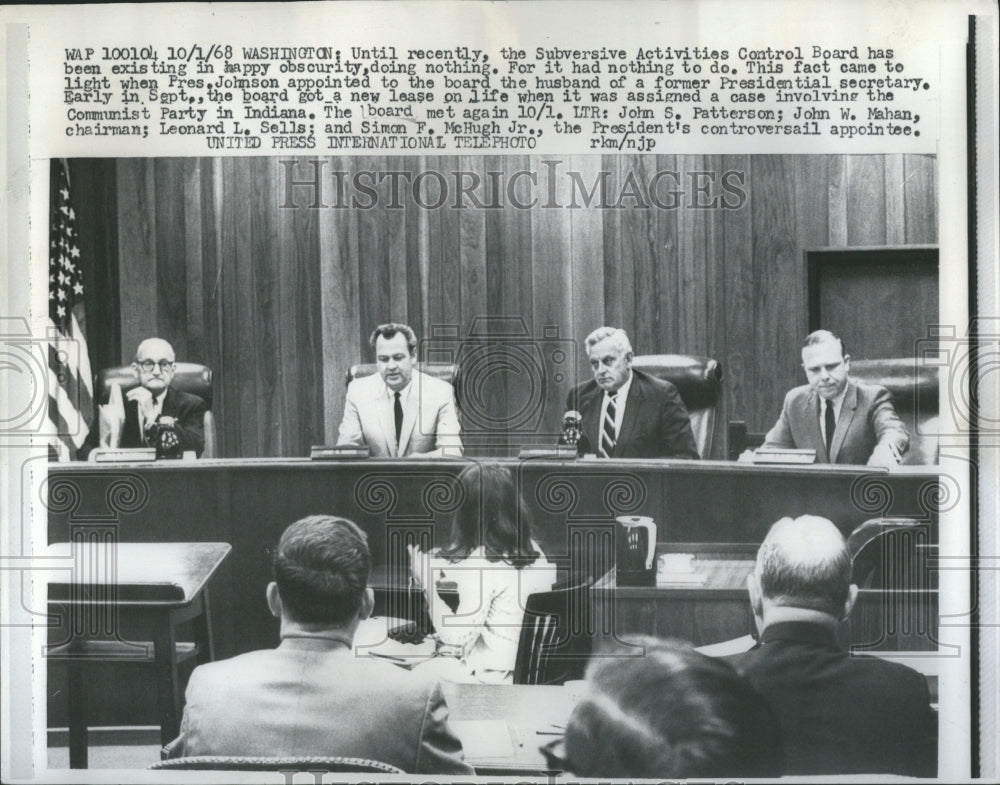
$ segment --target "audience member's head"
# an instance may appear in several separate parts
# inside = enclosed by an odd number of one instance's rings
[[[285,622],[305,626],[339,628],[348,627],[370,613],[370,592],[367,587],[371,559],[365,533],[353,522],[340,517],[316,515],[304,518],[290,525],[281,536],[273,558],[274,581],[268,588],[268,600],[273,612]]]
[[[843,536],[831,521],[817,516],[805,515],[795,519],[783,518],[772,526],[758,551],[754,573],[747,579],[750,598],[759,626],[764,626],[777,616],[786,621],[798,617],[834,623],[850,614],[858,590],[851,582],[852,563]]]
[[[645,638],[629,639],[631,656],[595,657],[588,668],[586,693],[572,713],[565,735],[565,767],[579,777],[689,778],[694,777],[779,777],[783,770],[780,726],[763,698],[725,662],[698,653],[686,643]]]
[[[449,543],[441,554],[452,561],[462,560],[482,545],[488,561],[504,561],[520,569],[535,562],[539,554],[532,544],[530,523],[526,507],[517,491],[510,471],[500,464],[470,464],[458,477],[456,491],[459,495],[459,502],[451,517]]]

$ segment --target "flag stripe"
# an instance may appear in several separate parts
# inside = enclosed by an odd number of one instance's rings
[[[86,337],[80,327],[83,316],[83,265],[76,226],[75,215],[70,198],[69,182],[64,161],[60,159],[53,162],[54,184],[50,199],[51,212],[49,254],[49,314],[56,331],[49,345],[49,417],[60,440],[68,446],[79,448],[85,441],[93,421],[93,384]]]

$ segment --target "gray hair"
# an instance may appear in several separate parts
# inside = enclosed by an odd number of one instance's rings
[[[623,329],[603,326],[596,329],[587,336],[585,340],[585,345],[588,352],[596,344],[607,339],[612,339],[614,345],[624,354],[633,352],[630,341],[626,333]]]

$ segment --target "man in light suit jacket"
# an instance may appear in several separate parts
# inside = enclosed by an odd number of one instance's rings
[[[281,619],[281,643],[276,649],[255,651],[196,668],[189,681],[180,736],[166,748],[169,758],[208,755],[270,757],[344,756],[382,761],[414,774],[472,774],[472,769],[464,762],[461,743],[447,726],[448,711],[439,683],[382,661],[355,656],[351,646],[359,622],[369,616],[375,599],[367,583],[371,560],[365,534],[350,520],[314,515],[292,524],[281,536],[274,559],[274,581],[266,588],[270,612]]]
[[[343,418],[339,428],[338,445],[367,445],[372,456],[403,457],[418,455],[460,457],[463,450],[453,388],[450,384],[415,370],[417,338],[408,325],[389,323],[378,326],[371,335],[370,342],[375,351],[378,374],[353,380],[348,387]]]
[[[863,464],[890,468],[899,464],[909,447],[909,435],[893,406],[891,395],[884,387],[859,383],[849,378],[850,356],[844,354],[842,340],[829,331],[821,330],[808,335],[802,350],[803,367],[809,383],[791,390],[786,396],[779,420],[766,436],[763,448],[814,448],[818,463]]]
[[[571,391],[567,400],[567,409],[581,412],[583,437],[578,444],[581,452],[595,452],[599,457],[644,458],[699,458],[689,416],[675,385],[632,368],[633,351],[627,335],[622,329],[602,327],[590,333],[585,342],[594,378]]]
[[[747,579],[750,601],[761,640],[755,648],[727,659],[764,697],[780,721],[786,760],[785,775],[893,774],[928,777],[936,775],[937,723],[925,677],[909,667],[873,656],[852,656],[837,644],[838,623],[850,615],[857,596],[858,587],[851,583],[852,563],[841,532],[827,519],[803,515],[795,520],[786,517],[773,525],[758,552],[755,569]]]

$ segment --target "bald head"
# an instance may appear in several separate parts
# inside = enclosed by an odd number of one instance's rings
[[[772,526],[757,554],[754,578],[759,588],[760,598],[765,604],[818,611],[839,618],[849,611],[848,601],[851,596],[851,561],[843,536],[831,521],[817,516],[805,515],[795,519],[783,518]]]
[[[155,337],[144,339],[139,345],[136,352],[136,361],[143,359],[152,354],[163,355],[172,361],[176,358],[172,345],[167,341],[161,338]]]

